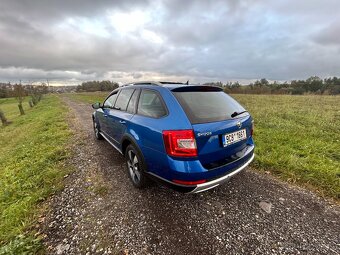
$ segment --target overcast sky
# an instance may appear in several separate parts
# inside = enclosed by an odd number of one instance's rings
[[[88,0],[0,0],[0,81],[44,81],[48,78],[54,84],[76,84],[84,80],[105,79],[121,82],[128,82],[136,80],[168,80],[200,82],[215,81],[237,81],[245,82],[255,79],[266,78],[272,80],[281,80],[304,79],[316,74],[321,77],[340,76],[340,0],[223,0],[201,1],[179,0],[151,1],[104,0],[100,1]]]

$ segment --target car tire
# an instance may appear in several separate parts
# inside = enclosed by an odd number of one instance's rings
[[[149,183],[148,177],[146,175],[146,168],[144,163],[142,157],[141,153],[136,149],[134,145],[130,144],[126,149],[125,153],[125,157],[126,161],[128,175],[134,187],[141,189],[147,187]]]
[[[99,126],[97,122],[98,121],[93,120],[93,123],[94,133],[97,140],[102,140],[103,138],[103,136],[101,135]]]

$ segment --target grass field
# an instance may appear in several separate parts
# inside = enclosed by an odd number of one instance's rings
[[[35,235],[33,227],[38,222],[39,211],[38,206],[46,197],[59,188],[63,176],[67,170],[60,163],[67,155],[65,148],[68,139],[71,134],[65,121],[65,117],[67,110],[61,103],[60,99],[56,96],[45,96],[34,109],[28,107],[27,101],[23,103],[26,113],[23,117],[19,115],[16,99],[0,99],[0,107],[4,112],[8,120],[12,121],[11,125],[4,127],[0,126],[0,254],[12,254],[35,253],[40,247],[39,237]]]
[[[253,164],[258,170],[269,171],[284,180],[304,186],[317,191],[322,195],[338,199],[340,194],[340,96],[313,96],[265,95],[231,95],[235,98],[250,111],[255,120],[256,161]],[[92,103],[96,101],[102,101],[108,93],[81,93],[68,95],[76,100],[88,103]]]
[[[84,92],[82,93],[71,93],[67,94],[68,97],[74,100],[79,102],[83,102],[87,103],[92,104],[96,102],[100,102],[102,103],[104,99],[108,96],[110,92]]]
[[[265,95],[232,95],[250,111],[255,120],[255,133],[254,137],[257,146],[255,166],[259,169],[269,171],[285,180],[315,189],[323,195],[329,196],[335,198],[339,198],[340,192],[340,96],[313,96]]]

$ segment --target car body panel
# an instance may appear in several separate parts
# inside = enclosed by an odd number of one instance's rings
[[[133,114],[130,113],[117,110],[110,110],[107,119],[108,126],[110,127],[108,131],[107,132],[110,137],[115,144],[120,147],[122,138],[127,129],[129,122],[133,117]]]
[[[212,163],[213,161],[217,161],[236,153],[238,151],[242,150],[249,142],[248,140],[250,136],[252,122],[251,116],[247,116],[242,118],[236,119],[231,119],[223,121],[209,123],[197,124],[192,125],[195,133],[198,152],[199,159],[202,164]],[[222,136],[229,133],[236,132],[242,129],[246,129],[247,139],[234,143],[224,147],[222,141]],[[199,135],[202,134],[206,134],[211,132],[211,135]],[[240,127],[236,124],[241,124],[241,127]]]

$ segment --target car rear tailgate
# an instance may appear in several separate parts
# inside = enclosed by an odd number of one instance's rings
[[[197,124],[192,124],[195,135],[197,147],[198,157],[202,165],[209,169],[224,163],[238,159],[235,155],[249,145],[251,145],[248,140],[249,140],[251,133],[252,123],[251,117],[247,115],[247,117],[216,122]],[[223,136],[231,133],[236,132],[245,129],[246,135],[245,139],[232,143],[228,145],[223,144]]]

